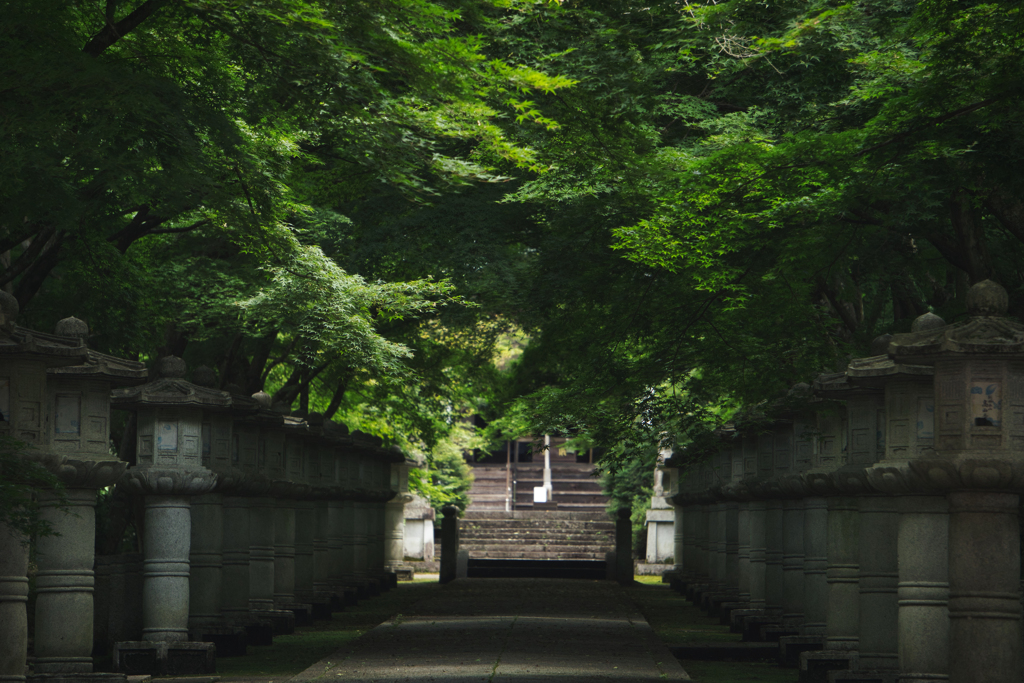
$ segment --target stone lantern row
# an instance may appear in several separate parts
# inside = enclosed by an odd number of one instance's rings
[[[748,413],[718,432],[719,447],[705,453],[675,453],[664,465],[679,468],[671,498],[676,507],[674,584],[749,640],[778,640],[781,660],[800,667],[800,681],[943,681],[982,683],[1021,680],[1024,658],[1022,643],[1019,503],[1024,481],[1024,326],[1005,319],[1007,295],[999,285],[985,280],[969,290],[967,322],[949,325],[931,313],[916,319],[910,333],[875,339],[872,357],[852,360],[845,372],[820,376],[812,386],[800,385],[763,415]]]
[[[385,505],[393,497],[391,469],[405,466],[401,452],[382,448],[380,439],[353,432],[313,414],[303,420],[272,409],[269,396],[261,392],[250,398],[215,389],[213,372],[200,367],[188,383],[181,359],[162,358],[156,379],[142,385],[148,375],[144,365],[88,350],[86,324],[73,318],[61,321],[52,336],[16,326],[17,303],[0,291],[0,434],[26,444],[26,453],[56,474],[66,486],[66,501],[40,490],[41,514],[57,534],[38,538],[33,679],[123,678],[125,673],[197,672],[212,667],[215,643],[224,655],[289,630],[297,620],[325,616],[361,595],[390,587],[394,577],[385,570],[388,557]],[[141,627],[136,639],[113,646],[120,675],[92,673],[95,511],[98,490],[116,483],[142,498],[144,514],[136,522],[142,552]],[[27,639],[27,541],[0,523],[0,681],[24,681]],[[110,408],[133,411],[137,435],[134,465],[109,455]]]

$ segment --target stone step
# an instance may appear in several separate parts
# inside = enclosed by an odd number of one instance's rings
[[[563,560],[567,559],[576,560],[605,560],[605,552],[567,552],[563,553],[547,552],[520,552],[516,551],[496,552],[490,552],[486,553],[470,551],[470,559],[520,560]]]
[[[598,537],[611,538],[615,535],[610,532],[580,532],[554,533],[544,530],[521,531],[509,532],[505,530],[475,530],[463,529],[460,534],[462,538],[475,540],[492,539],[498,540],[513,539],[519,541],[555,538],[566,540],[590,540]]]
[[[552,520],[548,522],[541,520],[484,520],[468,519],[468,515],[462,521],[460,528],[465,529],[469,528],[490,529],[504,528],[513,529],[597,529],[602,530],[614,528],[614,524],[609,520],[602,521],[580,520]]]
[[[526,511],[513,513],[508,512],[499,514],[493,513],[468,513],[464,515],[463,520],[489,519],[528,520],[559,520],[582,521],[612,521],[606,512],[596,513],[585,513],[561,511]]]
[[[471,557],[496,555],[501,554],[545,553],[553,556],[568,557],[579,553],[597,555],[613,550],[611,546],[589,545],[572,546],[554,545],[517,545],[513,547],[507,544],[479,545],[468,544],[464,546],[460,545],[460,550],[464,549],[468,551]]]

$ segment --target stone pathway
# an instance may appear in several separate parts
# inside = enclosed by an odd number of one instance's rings
[[[656,681],[684,681],[690,679],[616,583],[601,581],[542,579],[461,579],[449,584],[435,596],[415,604],[409,612],[366,633],[347,656],[325,658],[295,677],[290,682],[387,683],[560,683],[592,681],[617,681],[625,683],[652,683]]]

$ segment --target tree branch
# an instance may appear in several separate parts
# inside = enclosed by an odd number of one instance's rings
[[[166,4],[167,0],[147,0],[123,19],[115,23],[111,23],[110,19],[113,9],[110,2],[107,6],[107,13],[108,19],[106,25],[95,35],[89,41],[83,48],[83,52],[94,57],[98,56],[105,50],[134,29],[155,13],[162,5]]]

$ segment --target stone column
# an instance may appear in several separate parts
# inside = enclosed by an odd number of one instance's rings
[[[274,573],[273,598],[276,609],[282,610],[291,609],[295,604],[295,552],[296,520],[294,500],[282,497],[276,499],[273,510],[274,532]]]
[[[901,496],[899,503],[898,555],[899,559],[898,608],[898,635],[900,683],[923,683],[949,679],[949,611],[948,538],[949,528],[948,503],[944,496]]]
[[[765,609],[782,612],[784,591],[783,584],[783,501],[776,499],[766,500],[765,525],[766,551],[765,558]]]
[[[728,589],[727,580],[726,530],[727,524],[727,505],[723,500],[714,504],[711,522],[711,529],[712,537],[709,552],[709,557],[711,562],[713,582],[718,590],[724,591]]]
[[[826,648],[830,650],[857,650],[859,643],[859,556],[860,519],[857,498],[850,496],[836,496],[828,499],[827,563],[828,605],[826,635]]]
[[[223,623],[221,597],[223,568],[224,534],[223,495],[216,493],[197,496],[192,502],[191,514],[190,565],[189,590],[190,595],[189,626],[193,631],[212,626],[218,626]]]
[[[40,493],[40,519],[50,524],[57,536],[41,536],[36,543],[37,559],[35,620],[35,673],[92,673],[94,560],[96,489],[71,489],[67,491],[67,513],[59,509],[57,497],[49,493]],[[124,463],[117,463],[119,472],[124,470]]]
[[[346,514],[350,501],[327,500],[327,558],[328,576],[327,581],[332,592],[343,598],[345,586],[354,586],[354,570],[349,561],[353,558],[352,550],[346,529],[351,523],[351,516]]]
[[[313,588],[316,602],[320,604],[330,604],[331,581],[328,534],[329,536],[329,504],[327,500],[317,498],[313,504],[314,508],[315,530],[313,540]],[[340,557],[338,570],[340,576]],[[340,555],[340,547],[337,552]]]
[[[951,491],[949,499],[949,679],[954,682],[991,683],[1021,680],[1022,662],[1021,608],[1019,595],[1020,579],[1020,525],[1018,517],[1019,495],[1015,493],[973,491]],[[985,474],[975,474],[981,480]]]
[[[825,635],[828,605],[827,558],[827,546],[828,514],[827,499],[819,497],[804,498],[804,621],[802,632],[809,635]]]
[[[409,493],[400,493],[385,504],[385,540],[386,538],[384,565],[388,571],[397,571],[404,565],[405,551],[405,505],[414,499]]]
[[[356,575],[355,528],[356,523],[355,504],[353,500],[344,500],[337,512],[337,518],[340,522],[340,531],[342,579],[344,585],[353,587],[357,585]],[[335,518],[332,516],[332,525]]]
[[[249,498],[249,606],[251,611],[269,611],[274,609],[274,539],[275,535],[274,512],[274,500],[266,495]]]
[[[221,611],[225,618],[234,625],[244,625],[249,622],[250,574],[249,566],[250,558],[250,528],[248,499],[241,496],[230,495],[223,498],[223,542]]]
[[[145,498],[144,526],[143,619],[143,639],[149,641],[188,642],[190,526],[190,500],[189,496],[150,495]]]
[[[800,625],[804,619],[804,517],[802,500],[785,500],[783,504],[783,561],[782,559],[784,624],[788,626]]]
[[[739,595],[739,601],[749,603],[751,599],[751,547],[750,502],[742,502],[738,504],[737,517],[737,579]]]
[[[750,609],[765,609],[766,551],[766,505],[765,501],[754,500],[749,503],[750,555],[749,583],[750,587]]]
[[[860,498],[860,554],[859,589],[860,593],[859,660],[861,669],[880,670],[894,670],[898,668],[897,642],[897,585],[898,581],[897,550],[898,514],[895,497],[869,495]]]
[[[355,502],[353,510],[354,524],[353,544],[354,548],[354,570],[356,583],[360,586],[365,586],[368,578],[369,561],[368,548],[369,518],[367,509],[368,504],[364,502]]]
[[[739,544],[738,511],[738,503],[732,501],[725,504],[723,513],[724,523],[724,548],[725,568],[723,578],[728,592],[739,592],[739,567],[738,548]]]
[[[295,501],[295,598],[298,603],[311,605],[314,601],[314,536],[316,526],[314,502],[308,499]]]
[[[0,632],[4,637],[0,638],[0,683],[24,683],[28,638],[27,615],[26,607],[28,595],[28,540],[9,526],[0,522]]]
[[[687,573],[686,562],[687,547],[686,542],[686,518],[685,507],[680,505],[673,505],[673,551],[674,565],[673,570],[678,577],[683,577]]]

